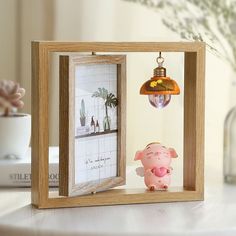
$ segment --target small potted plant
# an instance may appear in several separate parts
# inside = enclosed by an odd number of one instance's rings
[[[109,93],[107,89],[103,88],[98,88],[98,91],[94,92],[92,96],[92,97],[96,97],[101,98],[104,100],[105,110],[105,116],[103,121],[103,125],[104,131],[106,131],[110,130],[111,123],[111,119],[108,114],[108,107],[112,108],[117,106],[118,104],[118,100],[113,93]]]
[[[29,146],[30,139],[31,133],[31,117],[29,114],[17,113],[18,109],[23,107],[24,105],[22,98],[25,94],[25,89],[20,87],[18,83],[8,80],[0,80],[0,108],[1,112],[0,117],[0,159],[9,157],[22,158],[24,157],[26,153]]]
[[[85,126],[86,122],[85,109],[85,104],[83,98],[81,101],[80,116],[80,122],[82,127]]]

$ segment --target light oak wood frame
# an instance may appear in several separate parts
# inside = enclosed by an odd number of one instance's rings
[[[48,42],[36,41],[32,43],[32,144],[32,204],[40,208],[51,208],[100,205],[165,202],[203,200],[204,196],[204,95],[205,61],[205,44],[200,42],[117,42],[113,43],[105,42],[68,42]],[[52,52],[160,52],[184,52],[184,119],[184,169],[183,188],[171,188],[167,191],[157,192],[146,191],[146,189],[114,189],[88,196],[72,197],[59,197],[51,198],[48,187],[48,98],[49,94],[48,89],[48,80],[49,54]]]
[[[74,196],[83,194],[84,192],[88,193],[99,192],[114,187],[124,185],[126,177],[126,152],[125,148],[126,140],[126,55],[98,55],[86,56],[64,55],[59,57],[60,71],[60,87],[59,124],[60,135],[59,154],[60,158],[59,167],[59,195],[66,196]],[[103,179],[97,183],[97,181],[91,181],[87,183],[79,184],[75,184],[75,158],[74,154],[75,138],[75,120],[75,70],[76,66],[85,65],[92,65],[104,64],[113,64],[117,66],[117,100],[118,98],[117,114],[117,176]],[[81,191],[81,187],[83,187],[83,191]]]

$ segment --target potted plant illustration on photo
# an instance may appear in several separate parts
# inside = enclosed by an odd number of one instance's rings
[[[81,100],[80,116],[80,122],[82,127],[85,126],[86,122],[85,107],[84,99]]]
[[[100,98],[104,100],[105,112],[105,116],[103,120],[103,125],[104,131],[109,131],[111,128],[111,119],[108,113],[108,108],[115,108],[118,104],[118,100],[114,94],[113,93],[109,93],[107,89],[103,88],[98,88],[98,90],[93,93],[92,97],[95,97]]]
[[[25,94],[25,89],[21,88],[19,84],[13,81],[7,80],[0,80],[0,107],[1,111],[0,118],[0,159],[12,157],[17,158],[23,158],[27,151],[29,146],[31,133],[31,116],[28,114],[18,113],[17,110],[23,108],[24,104],[21,99]]]

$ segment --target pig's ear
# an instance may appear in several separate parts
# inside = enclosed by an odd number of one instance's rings
[[[171,148],[167,149],[169,150],[170,156],[171,158],[175,158],[179,156],[178,155],[175,150],[176,149]]]
[[[135,155],[134,161],[135,160],[136,161],[137,160],[141,160],[143,156],[143,152],[141,151],[137,151]]]

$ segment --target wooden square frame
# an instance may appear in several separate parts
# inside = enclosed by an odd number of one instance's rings
[[[97,192],[114,187],[120,186],[125,184],[126,176],[126,149],[125,151],[126,143],[126,68],[126,55],[82,55],[78,56],[72,55],[61,55],[59,60],[60,68],[60,94],[59,125],[60,135],[59,154],[60,158],[59,169],[59,195],[66,196],[76,196],[86,191],[90,193]],[[118,102],[117,113],[118,117],[117,122],[117,176],[103,179],[96,183],[98,181],[90,181],[89,183],[75,184],[75,168],[74,145],[75,116],[74,112],[75,100],[75,67],[81,65],[95,65],[93,64],[99,65],[112,64],[117,66],[117,96],[119,103]],[[81,187],[83,187],[83,191],[81,191]]]
[[[203,200],[204,196],[204,88],[205,66],[205,44],[200,42],[117,42],[113,43],[105,42],[50,42],[36,41],[32,43],[32,152],[32,204],[40,208],[74,207],[79,206],[108,205],[142,203],[167,202],[184,201]],[[89,53],[94,52],[160,52],[184,52],[184,149],[183,188],[171,188],[167,191],[157,192],[146,191],[146,189],[113,189],[93,195],[74,197],[52,197],[49,192],[48,183],[48,146],[49,141],[48,136],[48,96],[49,98],[48,85],[49,55],[53,52],[85,52]]]

